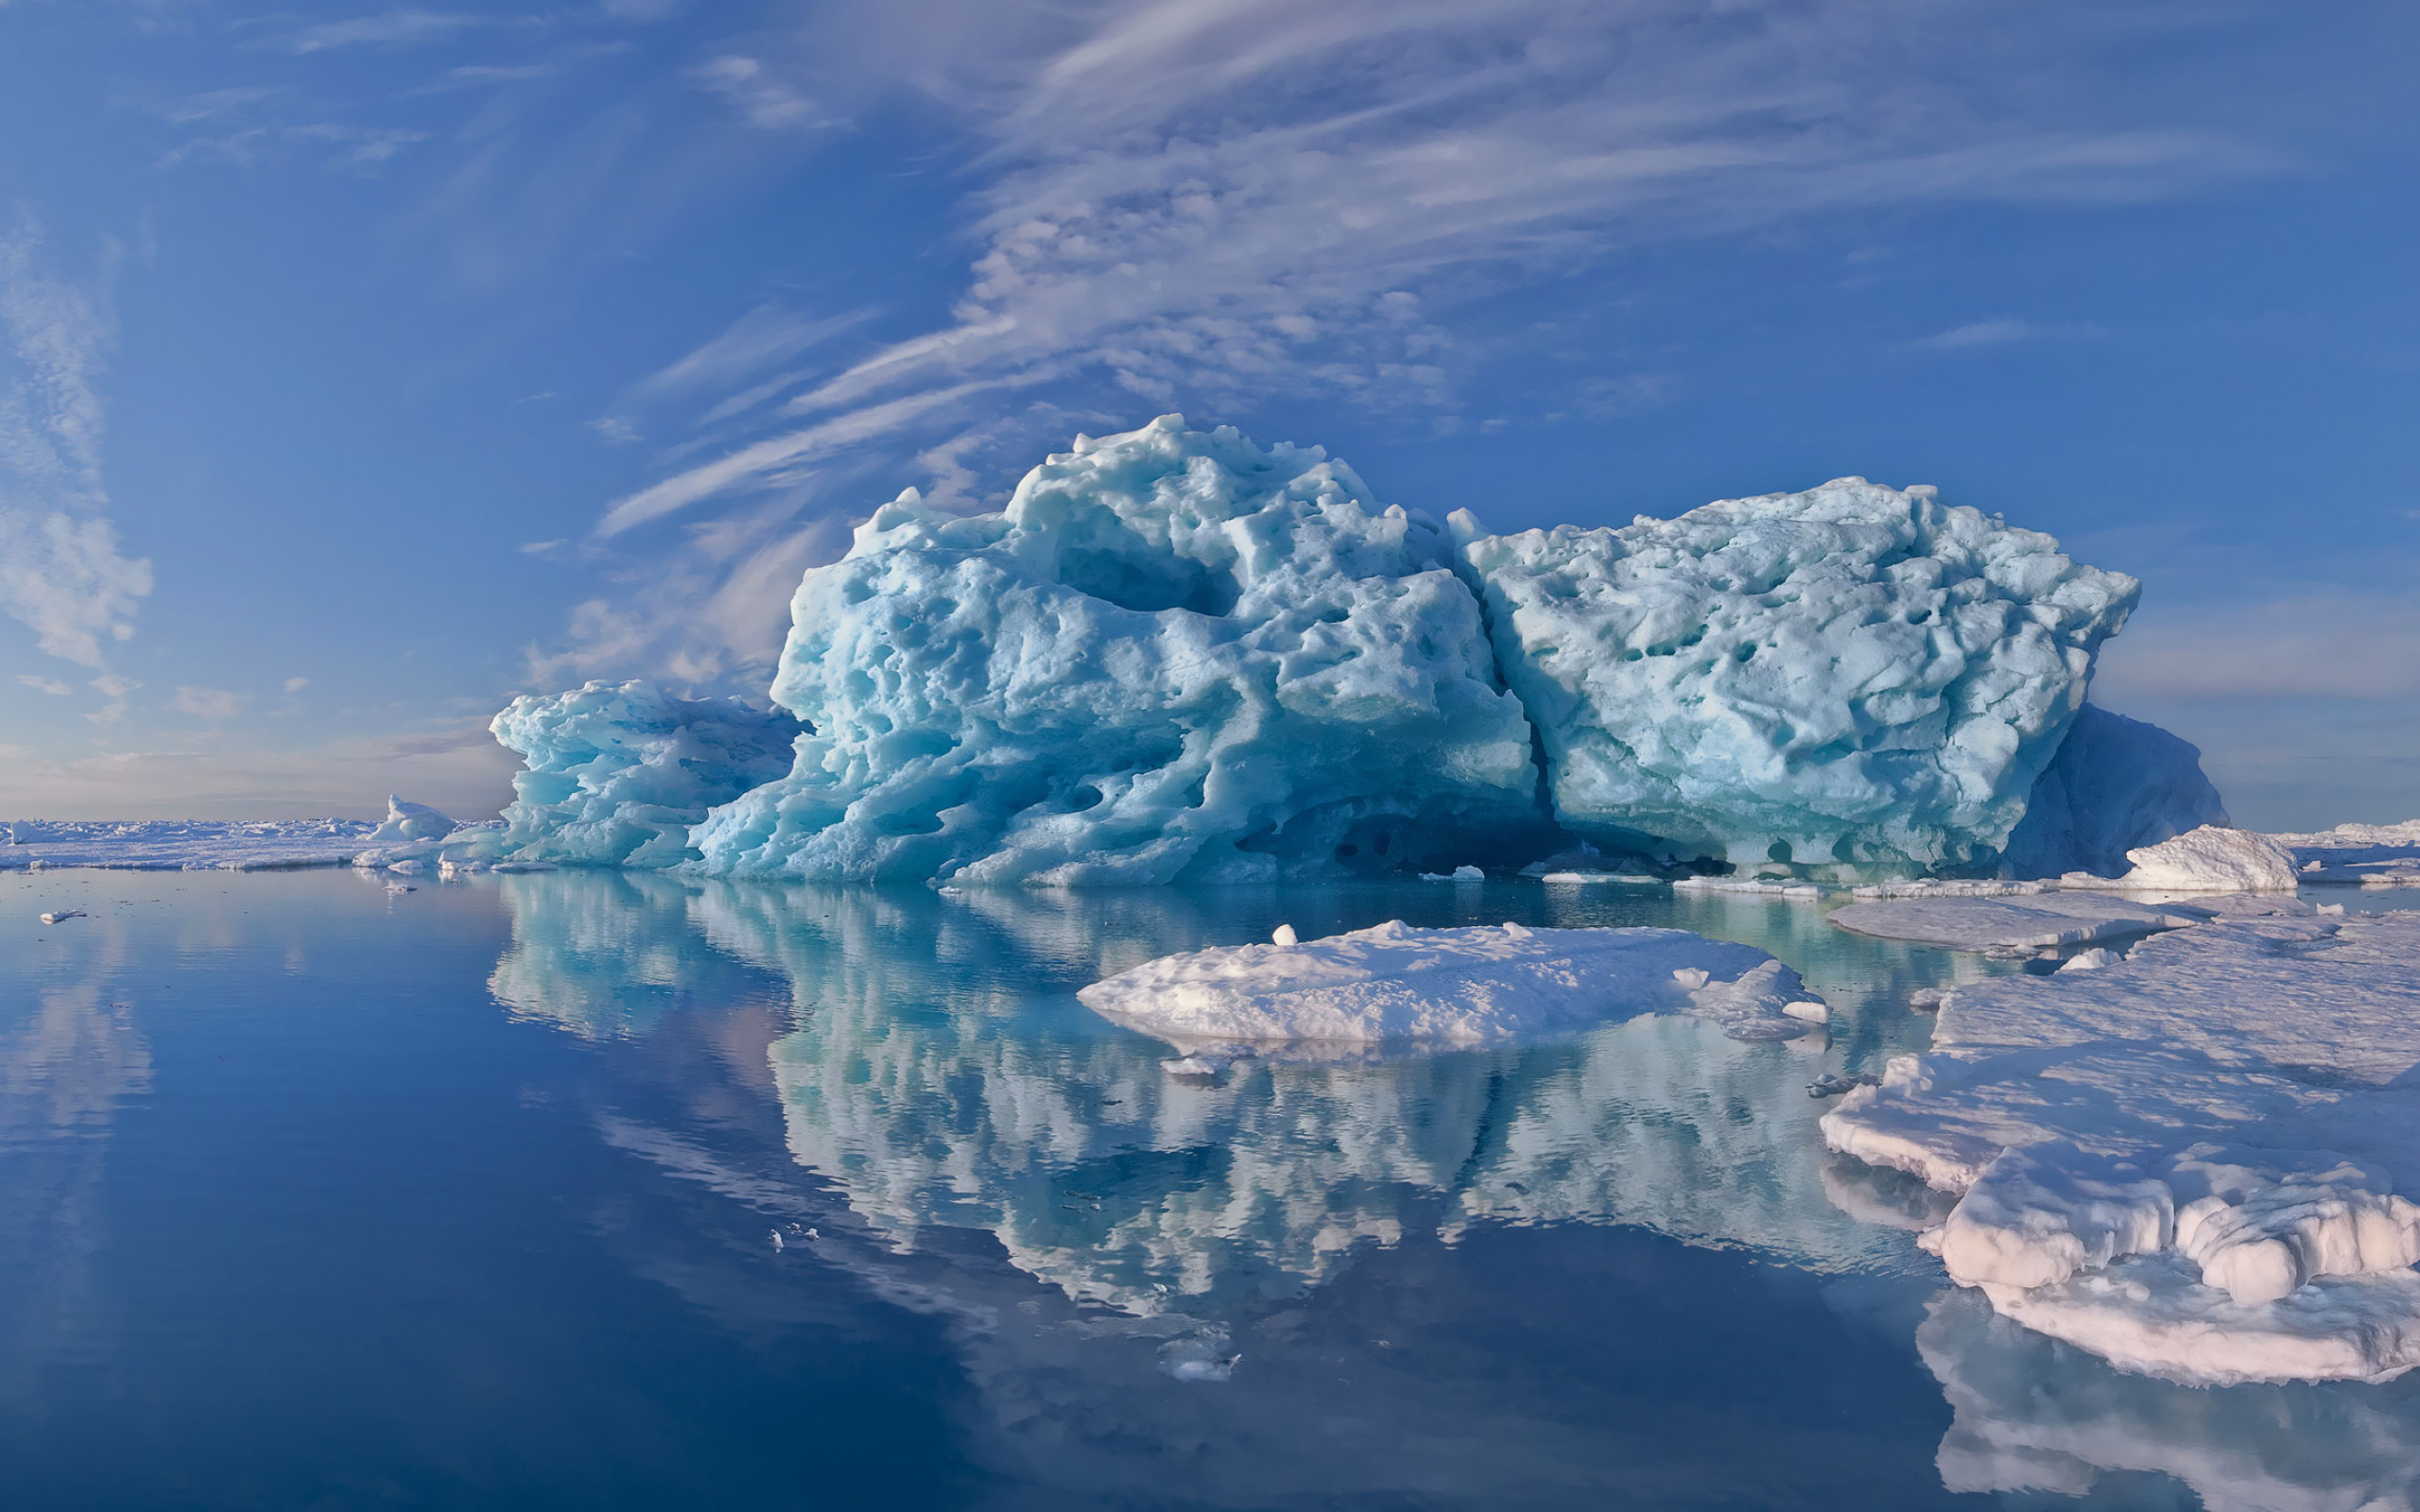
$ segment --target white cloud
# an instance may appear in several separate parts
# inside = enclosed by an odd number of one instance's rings
[[[734,537],[759,528],[758,551],[794,551],[803,488],[850,507],[892,492],[918,457],[947,462],[950,496],[973,500],[1065,433],[1045,434],[1069,404],[1127,423],[1173,408],[1200,416],[1291,398],[1338,399],[1451,426],[1497,333],[1457,327],[1476,299],[1578,271],[1600,271],[1623,251],[1920,205],[1990,200],[2091,206],[2188,193],[2287,165],[2200,90],[2110,92],[2111,59],[2160,30],[2207,24],[2197,12],[2115,15],[2085,4],[1979,3],[1950,25],[1932,0],[1822,0],[1708,7],[1681,0],[1153,0],[1045,8],[900,0],[883,8],[832,8],[711,62],[692,77],[731,95],[863,106],[890,88],[957,113],[973,139],[963,291],[949,318],[831,373],[743,377],[749,336],[780,321],[760,311],[638,388],[748,383],[707,412],[708,427],[769,414],[771,431],[709,433],[719,451],[609,504],[596,538],[716,508],[717,566],[695,537],[649,572],[707,584],[750,566]],[[679,607],[650,618],[631,600],[588,621],[591,652],[700,643]],[[1631,415],[1669,400],[1677,376],[1645,372],[1571,393],[1555,413]],[[1977,328],[1945,347],[2034,335]],[[870,477],[862,498],[837,490],[851,469]]]
[[[610,444],[619,445],[640,442],[643,438],[633,420],[623,416],[605,416],[593,419],[586,422],[589,428]]]
[[[2091,325],[2048,323],[2005,318],[1965,324],[1913,340],[1908,345],[1920,350],[1953,350],[2048,340],[2091,338],[2101,333]]]
[[[101,480],[100,458],[105,412],[96,387],[114,325],[101,293],[47,276],[37,266],[38,232],[24,222],[0,239],[0,335],[6,338],[10,369],[0,369],[0,610],[32,627],[43,652],[90,667],[100,667],[102,641],[127,639],[137,601],[152,590],[150,564],[122,555]]]
[[[826,128],[838,124],[805,96],[769,74],[759,60],[742,56],[723,56],[689,71],[692,78],[701,86],[727,98],[751,125],[763,130]]]
[[[396,46],[434,41],[468,30],[516,24],[528,24],[532,18],[508,18],[454,12],[439,12],[417,9],[398,9],[380,13],[307,26],[293,34],[287,43],[297,55],[361,45]]]
[[[235,716],[245,699],[239,693],[187,685],[179,687],[170,706],[174,710],[215,723],[222,723]]]
[[[19,675],[18,682],[44,695],[62,696],[71,695],[73,690],[67,683],[54,679],[34,675]]]
[[[309,684],[310,679],[306,677],[290,677],[284,681],[284,691],[289,695],[297,694]]]
[[[735,382],[823,343],[872,318],[872,311],[859,311],[823,318],[812,318],[770,305],[752,309],[717,336],[634,385],[634,393],[660,396]]]

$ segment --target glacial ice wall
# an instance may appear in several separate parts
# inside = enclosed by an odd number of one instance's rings
[[[1260,449],[1232,429],[1192,432],[1173,415],[1128,435],[1084,439],[1028,473],[1002,512],[960,518],[925,506],[911,489],[862,524],[845,558],[804,575],[771,696],[811,726],[790,773],[716,811],[694,835],[708,871],[836,879],[949,879],[977,884],[1102,885],[1249,880],[1478,854],[1543,825],[1523,710],[1496,679],[1474,596],[1451,569],[1451,542],[1433,522],[1375,502],[1351,470],[1314,448]]]
[[[491,724],[497,741],[525,757],[525,770],[513,778],[517,799],[504,810],[505,831],[492,842],[498,854],[516,861],[665,868],[691,858],[688,832],[713,809],[785,773],[801,725],[783,711],[762,711],[735,698],[681,699],[642,679],[619,683],[594,680],[566,694],[517,697]]]
[[[1903,491],[1847,477],[1804,492],[1716,502],[1668,521],[1641,517],[1629,526],[1486,536],[1466,510],[1452,517],[1465,576],[1483,600],[1502,673],[1538,728],[1559,820],[1585,835],[1635,847],[1647,836],[1738,864],[1841,862],[1927,867],[1982,860],[2002,847],[2083,703],[2099,645],[2120,628],[2139,592],[2133,578],[2074,563],[2050,538],[1933,498],[1929,487]]]

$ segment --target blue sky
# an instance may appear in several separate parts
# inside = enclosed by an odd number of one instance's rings
[[[1999,511],[2147,584],[2143,610],[2106,655],[2098,700],[2195,739],[2240,821],[2277,828],[2420,815],[2420,316],[2412,269],[2420,10],[2398,5],[1335,0],[828,5],[658,1],[268,10],[215,0],[0,0],[0,812],[22,816],[371,813],[389,790],[474,812],[508,796],[483,719],[510,695],[606,675],[760,694],[798,572],[838,552],[850,523],[908,484],[974,508],[1049,450],[1170,410],[1340,453],[1388,500],[1510,526],[1615,522],[1858,473]]]

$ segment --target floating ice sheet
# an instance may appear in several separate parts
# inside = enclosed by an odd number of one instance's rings
[[[2207,914],[2154,906],[2115,897],[2052,891],[2012,897],[1914,898],[1854,902],[1830,914],[1833,924],[1860,935],[1965,951],[2055,948],[2181,927],[2201,921]]]
[[[1186,1047],[1231,1042],[1367,1043],[1400,1040],[1461,1045],[1505,1042],[1530,1034],[1643,1012],[1690,1012],[1714,1021],[1731,1037],[1745,1040],[1793,1040],[1816,1026],[1787,1009],[1812,998],[1795,972],[1759,950],[1668,929],[1529,929],[1521,925],[1422,930],[1396,921],[1309,942],[1211,948],[1158,959],[1085,988],[1078,997],[1096,1012]]]
[[[2132,1369],[2194,1383],[2394,1377],[2420,1362],[2420,1211],[2399,1194],[2420,1180],[2420,914],[2322,917],[2290,901],[2211,901],[2212,919],[2153,936],[2099,970],[1961,985],[1942,1008],[1932,1054],[1894,1057],[1878,1086],[1851,1091],[1822,1121],[1828,1144],[1871,1163],[1907,1171],[1961,1200],[1930,1240],[1955,1279],[1979,1288],[2003,1314]]]

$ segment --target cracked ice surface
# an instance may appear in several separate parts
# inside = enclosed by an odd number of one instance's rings
[[[721,873],[1064,885],[1255,880],[1450,849],[1456,861],[1538,824],[1529,728],[1518,703],[1496,680],[1474,596],[1450,569],[1451,544],[1435,523],[1374,502],[1354,472],[1314,448],[1260,449],[1228,427],[1202,434],[1167,416],[1134,433],[1078,443],[1028,474],[1002,513],[960,519],[905,493],[861,526],[845,559],[804,575],[772,697],[812,725],[791,773],[717,811],[695,834],[706,869]]]
[[[1813,1024],[1793,1006],[1823,1014],[1796,972],[1757,949],[1672,929],[1531,929],[1522,926],[1422,929],[1394,921],[1298,945],[1286,929],[1277,943],[1208,948],[1162,957],[1084,988],[1078,998],[1102,1016],[1169,1040],[1183,1049],[1237,1041],[1303,1041],[1356,1044],[1393,1040],[1465,1045],[1511,1041],[1522,1036],[1644,1011],[1687,1012],[1708,1019],[1736,1040],[1783,1040],[1810,1034]]]
[[[1484,536],[1466,511],[1453,517],[1466,575],[1485,603],[1500,666],[1540,729],[1558,816],[1566,826],[1617,841],[1655,835],[1739,864],[1862,862],[1927,867],[1987,855],[2002,847],[2082,705],[2099,645],[2120,628],[2139,592],[2134,578],[2072,562],[2052,539],[1935,499],[1927,487],[1903,491],[1847,477],[1805,492],[1717,502],[1665,522],[1642,517],[1628,527]]]
[[[2148,940],[2099,970],[1961,985],[1942,1006],[1933,1053],[1893,1058],[1880,1085],[1849,1091],[1821,1124],[1833,1149],[1911,1174],[1961,1199],[1929,1241],[1959,1282],[1978,1287],[2005,1315],[2138,1371],[2192,1383],[2393,1378],[2420,1362],[2420,1210],[2396,1193],[2420,1177],[2420,913],[2324,918],[2296,902],[2262,900]]]

